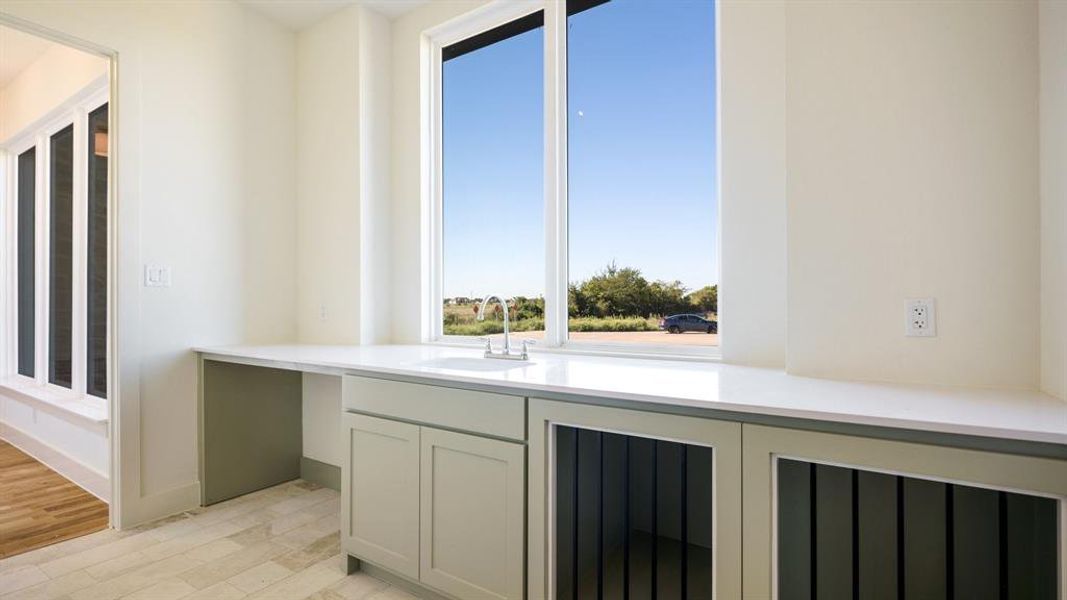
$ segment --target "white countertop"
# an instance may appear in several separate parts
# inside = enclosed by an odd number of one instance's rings
[[[288,345],[280,346],[235,346],[195,348],[200,353],[218,359],[321,372],[359,371],[490,386],[534,396],[540,391],[754,414],[1060,444],[1067,444],[1067,402],[1035,392],[836,381],[794,376],[776,370],[711,363],[534,353],[529,363],[509,363],[505,370],[474,370],[449,366],[448,361],[480,366],[481,350],[431,345],[339,346]]]

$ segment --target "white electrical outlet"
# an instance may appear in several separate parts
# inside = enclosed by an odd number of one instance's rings
[[[146,264],[144,268],[144,283],[145,287],[171,287],[171,272],[170,267],[150,264]]]
[[[931,337],[936,336],[936,310],[934,298],[924,298],[922,299],[911,299],[906,302],[906,320],[905,335],[911,337]]]

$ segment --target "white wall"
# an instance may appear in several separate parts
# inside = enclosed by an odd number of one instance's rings
[[[788,2],[786,12],[788,255],[788,370],[792,373],[836,378],[1036,389],[1039,360],[1039,235],[1037,101],[1038,79],[1036,2],[937,2]],[[903,335],[905,298],[928,296],[937,298],[937,338],[908,338]]]
[[[420,89],[422,78],[421,52],[423,32],[485,4],[486,0],[456,0],[449,2],[431,2],[395,20],[392,29],[393,52],[392,101],[392,217],[391,240],[392,302],[394,314],[404,316],[392,320],[391,339],[397,343],[417,343],[422,341],[422,299],[429,291],[422,288],[422,270],[425,251],[424,230],[428,232],[427,217],[421,209],[422,180],[421,159],[422,137],[422,99]]]
[[[107,75],[109,64],[106,58],[56,43],[0,90],[0,142],[18,134],[83,89]]]
[[[293,33],[254,13],[250,13],[245,21],[245,68],[243,85],[249,90],[243,97],[244,160],[245,192],[243,266],[244,288],[249,295],[244,304],[244,341],[250,343],[292,342],[297,336],[297,226],[296,38]]]
[[[297,128],[299,209],[298,324],[300,341],[307,343],[355,344],[359,341],[360,246],[359,83],[359,10],[353,6],[297,34]]]
[[[345,441],[342,432],[339,416],[342,412],[341,403],[341,378],[337,376],[305,373],[302,379],[303,402],[302,407],[303,456],[328,464],[340,467],[343,461]]]
[[[298,33],[298,103],[299,259],[299,340],[306,343],[352,344],[388,341],[388,264],[389,180],[390,22],[378,12],[353,5]]]
[[[1056,0],[1041,0],[1040,5],[1040,72],[1041,222],[1042,258],[1041,273],[1042,389],[1061,398],[1067,398],[1067,276],[1067,3]]]
[[[292,62],[277,59],[295,51],[295,37],[233,2],[161,2],[141,3],[5,0],[0,10],[6,18],[62,32],[89,45],[117,52],[117,92],[112,99],[117,116],[114,132],[117,161],[117,339],[119,380],[114,384],[122,435],[117,441],[122,457],[117,500],[125,526],[197,505],[198,499],[196,444],[196,366],[191,346],[234,343],[249,339],[283,341],[295,328],[291,311],[296,278],[290,262],[279,260],[265,277],[261,259],[283,256],[294,226],[287,204],[296,199],[290,177],[272,172],[291,162],[296,141],[284,121],[293,119],[290,102],[296,80]],[[173,287],[142,289],[142,264],[147,262],[171,266]],[[276,128],[270,144],[249,128]]]
[[[720,287],[721,349],[725,362],[783,368],[785,363],[786,327],[786,283],[785,56],[785,1],[770,0],[762,2],[722,2],[719,15],[721,155],[721,283]]]
[[[392,197],[391,164],[392,39],[391,22],[380,14],[363,8],[360,12],[359,43],[360,109],[360,266],[361,287],[360,304],[360,344],[386,343],[390,340],[393,315],[391,304],[390,234]]]

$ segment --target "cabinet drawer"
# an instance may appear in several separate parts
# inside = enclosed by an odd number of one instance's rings
[[[517,440],[525,440],[525,401],[523,397],[369,378],[344,375],[342,390],[343,405],[345,409],[500,437]]]

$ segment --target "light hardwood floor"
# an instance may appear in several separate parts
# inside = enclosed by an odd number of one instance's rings
[[[23,553],[40,547],[105,529],[108,524],[108,505],[38,461],[0,439],[0,559]]]
[[[346,576],[339,542],[340,498],[337,492],[298,480],[126,531],[106,530],[0,561],[0,599],[99,600],[225,600],[243,598],[286,600],[411,600],[415,596],[362,573]]]

